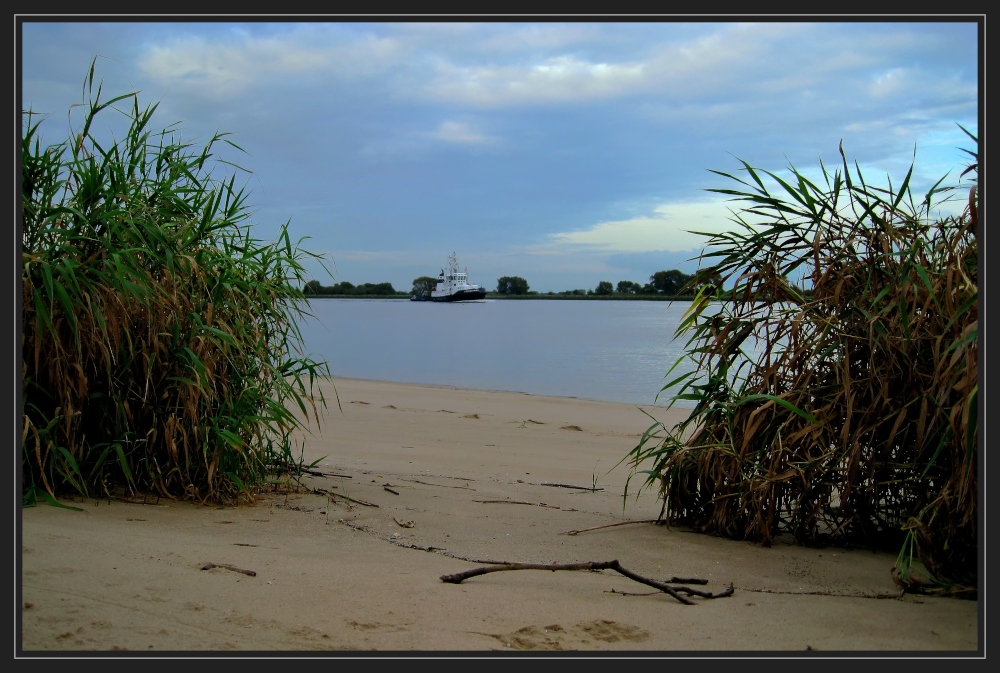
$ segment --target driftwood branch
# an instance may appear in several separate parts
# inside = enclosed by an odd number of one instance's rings
[[[332,502],[337,502],[338,498],[361,505],[378,508],[381,507],[377,504],[352,498],[342,494],[331,492],[321,488],[315,488],[310,491],[315,494],[328,496]]]
[[[403,479],[403,481],[407,481],[413,483],[448,488],[471,490],[475,491],[476,489],[466,486],[455,486],[439,484],[435,484],[414,479]]]
[[[543,483],[538,484],[542,486],[567,488],[587,491],[594,492],[598,491],[602,491],[605,489],[602,487],[598,488],[585,486],[580,486],[567,484],[555,483],[551,483],[543,482]]]
[[[654,519],[652,520],[641,520],[617,522],[589,528],[568,531],[560,533],[562,535],[576,535],[583,532],[587,532],[611,527],[630,524],[651,523],[658,523],[659,519]]]
[[[214,568],[222,568],[250,576],[255,577],[257,573],[252,570],[242,569],[230,564],[218,564],[209,562],[202,565],[201,570],[210,570]]]
[[[381,507],[377,504],[357,499],[351,498],[345,495],[341,494],[330,494],[332,499],[336,500],[337,498],[341,498],[350,502],[365,506],[378,508]]]
[[[329,473],[316,470],[302,469],[300,473],[311,476],[327,478],[345,478],[350,479],[354,478],[350,475],[347,475],[335,473]]]
[[[476,568],[452,575],[444,575],[439,578],[444,582],[458,584],[469,578],[493,572],[512,570],[522,570],[529,569],[554,571],[559,570],[592,570],[611,569],[626,577],[640,583],[650,586],[670,595],[680,602],[687,605],[696,604],[681,594],[706,598],[717,598],[730,596],[735,592],[732,585],[718,595],[684,586],[674,586],[644,577],[622,567],[616,559],[611,561],[558,564],[506,563]],[[705,580],[696,580],[700,585],[708,582]]]
[[[271,466],[280,470],[290,473],[320,477],[335,477],[351,479],[354,478],[350,475],[325,472],[308,468],[308,467],[287,461],[272,461]]]
[[[474,500],[474,502],[489,504],[509,504],[526,505],[550,508],[561,509],[557,506],[549,505],[545,503],[533,503],[524,501],[502,500]]]

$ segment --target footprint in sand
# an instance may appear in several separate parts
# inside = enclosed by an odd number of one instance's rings
[[[398,408],[393,405],[389,404],[382,407],[382,408],[387,409],[396,409]]]
[[[561,429],[567,430],[578,431],[582,431],[582,427],[575,425],[568,425],[564,426],[561,426]]]
[[[576,628],[597,640],[612,643],[624,640],[635,642],[641,642],[649,639],[650,633],[633,625],[621,624],[607,620],[598,620],[593,622],[577,624]]]
[[[463,416],[463,418],[478,419],[480,418],[478,414],[474,413],[472,414],[468,414]]]
[[[483,634],[495,639],[501,643],[503,647],[516,650],[560,650],[567,649],[563,646],[562,639],[566,632],[559,624],[554,624],[542,627],[532,626],[527,626],[508,634]]]
[[[520,650],[553,650],[576,649],[581,645],[595,640],[610,643],[625,641],[632,642],[643,642],[650,638],[650,633],[634,625],[622,624],[609,620],[594,620],[596,621],[579,623],[570,629],[565,628],[558,624],[552,624],[542,627],[530,625],[508,634],[485,634],[499,641],[505,649]]]
[[[351,403],[352,404],[368,405],[369,403],[364,401],[354,400],[352,400]]]

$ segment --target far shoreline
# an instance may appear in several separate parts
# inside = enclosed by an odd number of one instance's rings
[[[622,405],[634,408],[651,409],[689,414],[692,409],[684,407],[640,403],[598,399],[579,396],[565,396],[519,391],[496,389],[476,388],[447,384],[364,378],[332,374],[328,376],[317,377],[317,381],[332,385],[336,389],[337,382],[341,381],[349,383],[382,384],[398,386],[435,389],[445,391],[450,391],[524,396],[549,400],[557,400],[614,405]]]
[[[632,296],[586,295],[564,295],[560,294],[552,295],[545,294],[531,295],[500,295],[488,294],[483,300],[574,300],[623,301],[693,301],[694,295],[673,296],[636,295]],[[358,295],[336,294],[306,294],[305,299],[359,299],[404,300],[409,301],[412,295],[407,294],[391,295]]]

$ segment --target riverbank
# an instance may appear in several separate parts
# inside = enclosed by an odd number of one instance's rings
[[[588,300],[611,301],[689,301],[693,300],[693,296],[688,295],[682,296],[648,295],[567,295],[563,294],[507,295],[488,293],[485,299],[506,300]],[[387,295],[358,295],[336,294],[308,294],[306,299],[321,299],[325,298],[340,299],[384,299],[409,300],[411,295],[407,294]]]
[[[326,388],[330,406],[320,433],[304,438],[304,460],[317,463],[301,493],[260,496],[255,506],[224,508],[173,502],[76,502],[82,513],[42,505],[22,510],[21,645],[29,651],[255,652],[376,650],[387,654],[545,650],[662,653],[711,651],[726,654],[746,652],[963,652],[977,649],[977,603],[930,596],[900,596],[890,577],[891,555],[780,544],[767,548],[639,522],[657,518],[660,502],[635,479],[624,498],[628,469],[617,465],[651,421],[635,405],[339,378]],[[717,593],[733,586],[732,596],[684,603],[611,570],[546,572],[530,570],[490,573],[454,585],[439,578],[493,562],[570,563],[613,560],[648,579],[703,578],[709,583],[692,587]],[[669,424],[685,412],[642,407]]]

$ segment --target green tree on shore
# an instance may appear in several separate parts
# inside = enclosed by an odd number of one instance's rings
[[[431,291],[435,289],[438,279],[433,277],[426,276],[422,276],[414,279],[411,294],[419,296],[430,294]]]
[[[529,284],[524,278],[517,276],[505,276],[498,279],[496,293],[504,295],[524,295],[529,293]]]
[[[613,293],[613,288],[612,284],[608,281],[600,281],[594,291],[594,294],[599,295],[609,295]]]
[[[660,294],[674,295],[679,294],[681,290],[692,277],[676,269],[672,270],[658,271],[650,276],[650,282],[647,287],[653,291]]]
[[[366,283],[356,286],[346,280],[331,286],[323,286],[316,280],[311,280],[306,283],[303,291],[305,295],[332,295],[355,296],[390,296],[404,294],[399,292],[388,282],[374,284]]]
[[[638,283],[626,280],[618,281],[616,292],[619,294],[639,294],[642,290],[642,286]]]

